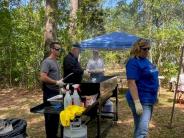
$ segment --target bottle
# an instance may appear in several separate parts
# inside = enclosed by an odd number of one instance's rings
[[[74,88],[74,92],[72,98],[73,96],[73,104],[76,105],[80,106],[81,105],[81,101],[77,91],[78,87],[79,89],[79,84],[75,84],[71,86]]]
[[[64,99],[64,110],[68,105],[72,105],[72,99],[70,95],[69,84],[66,86],[66,93]]]

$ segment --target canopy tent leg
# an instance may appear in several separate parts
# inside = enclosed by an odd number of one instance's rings
[[[174,91],[173,107],[172,108],[170,121],[169,126],[169,128],[172,128],[172,123],[174,114],[176,99],[177,90],[178,88],[179,78],[181,71],[183,60],[184,46],[182,46],[181,51],[180,59],[179,68],[177,79],[177,83]]]

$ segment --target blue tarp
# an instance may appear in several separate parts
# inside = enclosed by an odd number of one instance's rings
[[[132,46],[140,37],[123,32],[113,32],[111,33],[106,34],[99,36],[97,36],[97,37],[85,40],[80,43],[82,49],[88,49],[86,48],[93,49],[103,49],[116,50],[131,48]]]

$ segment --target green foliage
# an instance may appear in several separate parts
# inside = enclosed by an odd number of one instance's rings
[[[160,69],[160,74],[165,74],[163,75],[167,78],[165,79],[168,80],[169,82],[169,80],[172,76],[176,76],[178,73],[178,66],[174,65],[176,64],[170,63],[164,63]]]
[[[33,11],[32,6],[33,5],[28,5],[24,7],[21,6],[10,10],[5,10],[4,13],[0,11],[0,18],[4,19],[3,23],[3,24],[0,24],[0,27],[4,29],[0,31],[4,34],[0,37],[0,48],[2,49],[3,53],[1,58],[2,62],[1,67],[2,67],[0,71],[3,75],[5,79],[4,83],[10,82],[9,83],[10,85],[17,84],[21,85],[23,84],[28,87],[31,86],[37,85],[36,79],[34,78],[37,78],[37,74],[40,64],[40,62],[42,58],[42,49],[41,45],[43,40],[43,20],[44,22],[43,15],[43,8]],[[6,16],[6,18],[3,18],[3,16]],[[6,15],[8,14],[9,16]]]
[[[83,0],[78,11],[77,16],[77,33],[76,35],[78,39],[79,40],[87,38],[101,34],[105,32],[103,18],[104,15],[102,7],[100,5],[100,0],[96,0],[92,2],[89,0]],[[78,36],[79,34],[79,38]]]
[[[169,79],[171,75],[177,74],[180,54],[181,50],[180,49],[184,42],[183,40],[184,32],[181,28],[184,24],[184,13],[182,12],[184,7],[180,0],[174,0],[170,1],[166,0],[156,1],[149,0],[141,1],[135,0],[131,3],[127,4],[124,0],[121,0],[116,8],[106,10],[106,14],[110,15],[105,20],[105,26],[106,30],[111,31],[125,31],[133,34],[137,34],[139,36],[150,39],[152,42],[153,47],[151,53],[152,59],[154,63],[156,63],[160,70],[160,74],[165,76]]]
[[[66,52],[62,54],[60,61],[62,63],[63,56],[67,54],[71,47],[72,40],[79,41],[108,32],[118,31],[122,31],[137,35],[151,40],[153,47],[151,53],[152,60],[159,68],[160,74],[165,76],[169,79],[173,75],[177,74],[181,47],[184,43],[183,39],[184,37],[184,32],[183,28],[184,24],[184,4],[179,0],[158,0],[160,1],[146,0],[142,1],[136,0],[127,3],[127,0],[116,0],[119,4],[115,7],[103,7],[104,0],[79,0],[79,8],[76,21],[77,26],[75,35],[69,37],[68,33],[70,20],[70,0],[65,0],[63,1],[58,1],[58,8],[56,16],[57,18],[57,36]],[[28,87],[35,87],[38,83],[38,76],[41,60],[42,62],[44,49],[43,44],[43,37],[45,20],[44,16],[45,12],[44,0],[39,1],[35,0],[30,1],[25,5],[23,5],[21,0],[2,0],[0,3],[0,17],[1,21],[0,26],[0,71],[2,84],[3,83],[10,85],[24,85]],[[100,51],[100,54],[104,60],[107,67],[108,66],[119,64],[123,65],[129,56],[129,51],[119,51],[118,52],[112,51]],[[91,51],[84,51],[81,56],[81,62],[84,68],[88,60],[91,56]]]

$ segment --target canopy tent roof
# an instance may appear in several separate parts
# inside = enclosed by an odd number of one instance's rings
[[[140,37],[130,34],[123,32],[113,32],[111,33],[106,34],[99,36],[97,36],[97,37],[85,40],[80,43],[82,49],[104,49],[117,50],[131,48],[134,43],[139,39],[140,39]]]

